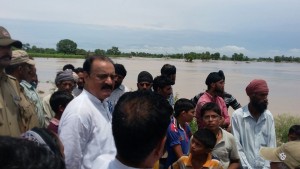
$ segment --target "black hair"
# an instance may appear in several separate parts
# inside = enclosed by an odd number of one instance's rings
[[[144,161],[151,152],[166,135],[167,129],[170,123],[170,117],[173,111],[173,109],[167,101],[166,99],[156,93],[149,91],[135,91],[133,92],[128,92],[122,95],[114,109],[112,120],[112,129],[116,147],[117,149],[117,154],[128,163],[138,165]]]
[[[79,67],[75,69],[74,72],[78,74],[79,73],[81,72],[82,74],[84,71],[82,67]]]
[[[161,75],[169,76],[175,74],[176,74],[176,67],[174,65],[166,64],[161,68]]]
[[[43,145],[39,145],[32,141],[26,140],[27,139],[16,138],[5,136],[0,136],[0,168],[3,169],[65,169],[65,163],[59,155],[55,154],[50,151],[45,147]]]
[[[213,149],[217,141],[216,136],[212,131],[206,128],[201,128],[203,129],[198,129],[198,131],[196,131],[193,135],[193,139],[195,139],[202,143],[206,148]]]
[[[58,113],[59,109],[59,106],[63,106],[65,108],[67,105],[74,97],[72,94],[66,91],[57,91],[55,92],[51,95],[50,100],[49,102],[52,109],[55,113]]]
[[[221,116],[222,116],[220,107],[215,103],[213,102],[207,102],[209,103],[205,103],[202,107],[201,106],[200,113],[202,119],[206,111],[212,111],[216,113]]]
[[[180,98],[182,99],[177,100],[174,106],[174,113],[175,111],[174,116],[175,118],[179,116],[182,111],[188,111],[195,108],[195,104],[192,101],[185,98]]]
[[[68,69],[74,71],[75,69],[75,67],[71,64],[67,64],[63,66],[63,71],[64,71]]]
[[[160,75],[162,76],[158,76],[154,78],[153,83],[153,88],[156,93],[158,90],[158,88],[162,88],[161,89],[169,85],[173,85],[174,84],[172,80],[166,76]]]
[[[91,56],[87,58],[86,59],[84,63],[83,64],[83,68],[84,72],[88,73],[89,75],[91,72],[91,67],[94,60],[99,60],[109,62],[113,64],[114,64],[112,60],[111,59],[107,57],[102,55],[97,55],[99,56]]]
[[[300,140],[300,125],[295,125],[291,126],[289,130],[288,135],[293,134],[295,134]]]
[[[124,77],[127,75],[127,72],[124,66],[125,65],[119,64],[114,64],[115,72],[117,75],[120,75]]]

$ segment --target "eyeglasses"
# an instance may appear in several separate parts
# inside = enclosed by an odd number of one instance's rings
[[[203,116],[203,119],[206,121],[211,120],[209,119],[216,120],[221,116],[217,115],[207,115]]]
[[[106,80],[109,76],[111,79],[112,80],[116,80],[118,77],[118,75],[114,74],[95,74],[96,77],[100,80]]]

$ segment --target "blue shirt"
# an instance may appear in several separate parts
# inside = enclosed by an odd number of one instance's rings
[[[184,127],[184,128],[177,124],[177,122],[174,118],[174,121],[170,123],[170,124],[167,131],[167,137],[166,146],[168,154],[167,160],[166,161],[165,168],[166,168],[171,165],[176,161],[178,160],[178,159],[173,149],[173,146],[177,145],[181,145],[182,151],[184,155],[187,155],[189,151],[189,143],[191,135],[191,131],[190,127],[187,122]]]
[[[240,158],[241,164],[243,168],[252,169],[261,169],[270,168],[270,163],[262,158],[261,158],[259,154],[260,147],[276,147],[276,139],[274,121],[272,114],[269,110],[265,110],[261,115],[257,121],[254,119],[250,113],[247,105],[234,111],[232,117],[232,129],[235,140],[237,144],[238,151]]]

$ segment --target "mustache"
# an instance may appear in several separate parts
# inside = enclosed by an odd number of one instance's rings
[[[104,87],[103,85],[101,89],[108,89],[113,90],[113,86],[111,85],[105,84]]]

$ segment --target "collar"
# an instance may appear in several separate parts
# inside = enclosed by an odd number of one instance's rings
[[[0,81],[3,81],[1,80],[6,81],[8,77],[6,73],[2,72],[0,75]]]
[[[122,169],[120,168],[125,169],[142,169],[140,168],[136,168],[128,166],[127,166],[120,161],[116,158],[111,162],[114,164],[113,167],[116,168]],[[145,169],[152,169],[150,168],[142,168]]]
[[[107,103],[108,99],[109,98],[107,98],[102,101],[101,101],[96,97],[88,91],[84,89],[83,89],[82,93],[85,93],[91,100],[93,102],[97,104],[102,104]]]
[[[207,157],[206,161],[203,165],[203,167],[205,167],[209,168],[211,166],[210,163],[212,159],[212,156],[210,152]],[[188,159],[186,165],[188,167],[192,167],[192,161],[191,163],[192,157],[191,153],[188,157]]]
[[[25,88],[33,89],[35,88],[31,85],[31,84],[24,80],[22,80],[21,83],[25,86],[27,87]]]
[[[243,119],[244,118],[250,117],[254,119],[249,110],[248,105],[247,105],[243,107],[243,113],[244,111],[243,115]],[[266,114],[265,116],[266,111],[266,109],[260,116],[257,122],[259,122],[265,119],[266,119]]]

